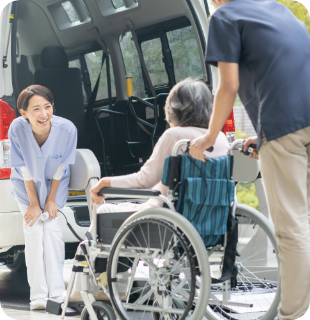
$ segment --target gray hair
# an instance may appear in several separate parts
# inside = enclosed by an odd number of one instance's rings
[[[176,126],[185,127],[190,126],[208,128],[212,106],[212,95],[207,85],[203,82],[199,80],[195,80],[191,78],[187,78],[174,86],[171,90],[166,102],[165,109],[166,119],[168,123],[172,123]]]

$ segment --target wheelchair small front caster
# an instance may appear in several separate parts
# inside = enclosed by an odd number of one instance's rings
[[[97,301],[92,304],[92,305],[97,316],[98,320],[116,320],[116,317],[112,307],[105,303],[100,301]],[[81,320],[91,320],[88,311],[86,307],[85,306],[81,314]]]

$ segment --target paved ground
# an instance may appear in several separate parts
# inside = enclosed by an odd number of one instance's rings
[[[60,320],[60,317],[55,315],[50,314],[43,311],[29,311],[29,300],[30,292],[26,273],[14,273],[4,266],[0,266],[0,302],[2,310],[0,306],[0,320]],[[68,260],[65,262],[64,277],[66,285],[70,277],[72,266],[72,261]],[[132,320],[151,320],[151,315],[142,313],[132,315]],[[139,279],[145,277],[146,270],[142,270],[139,273]],[[74,317],[66,317],[66,320],[73,319],[80,319],[79,315]]]
[[[30,292],[26,273],[14,273],[4,266],[0,266],[0,301],[2,308],[0,306],[0,320],[56,320],[56,319],[60,320],[60,317],[55,315],[50,314],[44,311],[30,311],[29,306],[29,300]],[[72,266],[72,261],[66,259],[64,270],[64,278],[67,286],[70,277]],[[132,320],[142,320],[142,313],[133,315]],[[150,320],[150,315],[143,314],[143,320]],[[75,317],[66,317],[65,320],[74,319],[80,319],[80,315]]]

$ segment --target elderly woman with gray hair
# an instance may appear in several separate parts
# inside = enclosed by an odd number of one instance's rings
[[[119,212],[134,212],[143,210],[153,207],[161,207],[163,204],[162,200],[152,199],[142,204],[136,204],[127,202],[116,204],[101,204],[104,198],[98,194],[101,189],[107,187],[137,189],[151,189],[159,190],[162,195],[167,195],[168,187],[164,186],[161,181],[165,158],[171,155],[175,143],[182,139],[194,139],[203,135],[207,132],[212,106],[212,96],[206,84],[200,81],[192,79],[187,79],[180,82],[172,88],[166,102],[165,109],[166,119],[170,126],[163,134],[158,141],[149,160],[141,168],[139,172],[127,175],[112,177],[105,177],[98,181],[97,185],[91,189],[91,202],[100,205],[96,213],[101,214]],[[210,158],[215,157],[226,156],[229,148],[228,142],[224,134],[220,132],[214,145],[213,153],[205,152],[205,156]],[[70,301],[83,301],[80,293],[81,285],[80,273],[78,272],[73,291],[70,296]],[[102,289],[95,298],[97,300],[108,300],[107,296]],[[124,283],[118,282],[119,292],[126,292],[127,286],[127,279]],[[65,291],[63,299],[67,296]]]
[[[168,187],[164,186],[161,182],[165,158],[172,155],[172,150],[176,142],[182,139],[194,139],[207,133],[212,106],[212,96],[210,91],[204,82],[189,78],[180,82],[173,87],[166,101],[165,110],[166,119],[170,126],[163,134],[158,141],[149,160],[142,166],[139,172],[127,175],[112,177],[104,177],[90,190],[92,203],[101,204],[104,198],[98,194],[101,189],[107,187],[118,188],[141,189],[151,189],[159,190],[162,195],[167,195]],[[162,207],[163,201],[152,199],[143,204],[122,203],[118,204],[102,204],[98,209],[97,213],[126,212],[143,210],[150,207]],[[211,158],[226,156],[229,148],[228,142],[224,134],[220,132],[215,142],[214,149],[212,153],[206,151],[205,156]]]

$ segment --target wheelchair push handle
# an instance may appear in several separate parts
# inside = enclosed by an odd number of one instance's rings
[[[249,155],[253,153],[249,151],[250,148],[255,149],[257,149],[257,145],[255,144],[250,144],[247,150],[245,152],[243,149],[244,143],[241,150],[241,154],[242,152],[243,154],[248,156]]]
[[[174,145],[172,152],[172,156],[177,156],[179,151],[181,147],[186,146],[186,148],[182,149],[183,153],[188,154],[189,154],[190,148],[190,144],[191,140],[187,139],[183,139],[179,141]],[[211,152],[215,149],[214,148],[213,146],[209,148],[205,151]]]
[[[186,152],[187,153],[189,154],[190,150],[190,144],[191,140],[190,139],[187,143],[187,147]],[[213,152],[214,148],[212,145],[211,147],[210,147],[207,149],[205,150],[208,152]]]

